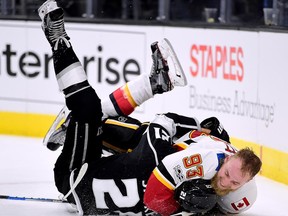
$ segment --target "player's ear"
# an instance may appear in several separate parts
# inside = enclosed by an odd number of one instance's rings
[[[227,155],[224,160],[224,163],[230,160],[231,159],[231,155]]]

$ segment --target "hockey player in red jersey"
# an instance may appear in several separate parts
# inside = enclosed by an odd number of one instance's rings
[[[147,205],[154,211],[163,214],[171,214],[182,210],[182,208],[191,212],[207,212],[217,203],[225,211],[230,211],[230,205],[239,208],[237,204],[242,201],[247,204],[247,191],[243,194],[236,193],[248,184],[241,185],[251,179],[252,175],[243,181],[236,178],[239,184],[236,190],[223,196],[215,197],[214,190],[206,190],[207,194],[197,195],[201,190],[199,185],[210,185],[210,182],[191,182],[196,171],[192,169],[194,164],[196,169],[202,166],[198,160],[202,150],[218,156],[213,158],[215,163],[210,164],[210,169],[206,170],[207,165],[203,166],[204,180],[209,180],[216,176],[222,180],[223,176],[236,175],[225,168],[233,161],[225,149],[232,146],[227,142],[217,140],[214,136],[225,139],[230,137],[222,131],[217,133],[219,125],[210,119],[202,124],[202,128],[209,130],[213,136],[207,135],[207,143],[199,139],[206,136],[190,137],[194,130],[202,131],[200,125],[196,119],[171,113],[159,115],[147,126],[133,120],[135,126],[129,141],[134,140],[137,146],[133,146],[133,151],[129,153],[118,154],[107,157],[101,157],[103,140],[113,142],[105,132],[110,129],[104,127],[121,123],[128,126],[130,120],[127,116],[134,108],[153,96],[153,94],[161,93],[171,90],[176,83],[185,84],[185,79],[176,80],[168,72],[165,51],[159,43],[152,44],[153,69],[150,77],[145,77],[129,83],[111,94],[109,100],[104,100],[102,103],[88,81],[85,73],[77,57],[74,52],[64,27],[63,10],[59,8],[54,0],[47,0],[39,9],[39,14],[42,21],[42,28],[52,48],[55,72],[58,83],[65,96],[67,106],[71,112],[67,125],[67,130],[62,152],[56,162],[54,170],[56,186],[68,201],[75,204],[79,213],[86,215],[99,215],[103,214],[118,215],[136,215],[155,214],[143,204],[144,192]],[[168,190],[169,200],[179,204],[171,210],[160,211],[156,207],[150,189],[159,183],[163,183],[165,187],[158,187]],[[191,150],[196,150],[187,156],[186,167],[181,167],[178,158],[179,154],[185,154]],[[147,91],[143,94],[137,93],[136,82],[144,86]],[[230,189],[229,184],[222,181],[216,181],[215,185],[224,188]],[[203,201],[197,204],[193,200],[198,200],[203,197],[210,202],[208,206],[203,206]],[[164,181],[160,181],[156,173],[158,169],[158,175],[169,179],[170,187]],[[192,200],[182,195],[192,193],[194,196]],[[216,151],[212,148],[213,143],[221,145]],[[188,140],[178,140],[174,146],[174,140],[184,136]],[[122,115],[120,119],[105,118],[117,115]],[[189,168],[187,177],[180,175]],[[169,42],[164,40],[164,46],[169,46]],[[170,164],[168,157],[176,161]],[[156,189],[154,195],[162,195]],[[176,179],[172,173],[179,174]],[[184,145],[192,145],[185,149]],[[166,205],[164,198],[161,203]],[[184,183],[190,183],[188,188]],[[249,149],[253,157],[257,158]],[[147,181],[150,177],[149,182],[146,189]],[[196,147],[198,142],[200,150]],[[168,197],[166,192],[163,197]],[[175,68],[181,72],[181,68]],[[256,200],[250,200],[251,204]],[[232,193],[237,195],[231,197]],[[182,148],[184,150],[176,152]]]

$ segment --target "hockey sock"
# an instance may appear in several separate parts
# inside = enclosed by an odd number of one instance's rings
[[[144,74],[131,81],[130,81],[123,86],[117,89],[109,95],[109,100],[107,100],[103,101],[102,106],[105,107],[105,113],[109,115],[109,116],[122,115],[128,115],[132,113],[136,107],[140,105],[146,101],[147,100],[153,97],[152,89],[151,88],[148,75]]]
[[[70,43],[68,45],[61,41],[58,46],[57,50],[53,50],[53,55],[54,67],[58,84],[61,91],[63,91],[67,98],[68,97],[78,91],[80,91],[90,86],[87,80],[87,76]]]

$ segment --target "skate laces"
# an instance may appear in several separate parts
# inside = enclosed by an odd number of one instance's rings
[[[156,45],[157,47],[158,48],[154,47],[152,48],[152,52],[154,48],[156,48],[152,54],[152,60],[153,62],[150,75],[150,81],[152,89],[153,94],[159,94],[172,90],[174,87],[171,82],[169,76],[169,68],[167,62],[165,58],[161,52],[158,45]]]
[[[152,76],[156,74],[158,74],[164,71],[166,72],[170,71],[169,70],[166,60],[162,57],[161,53],[158,48],[153,54],[152,52],[152,60],[153,62],[151,70],[150,76]]]
[[[158,72],[159,70],[160,69],[161,69],[158,63],[158,54],[156,50],[152,55],[152,62],[153,60],[151,75],[153,75],[153,74]]]
[[[58,48],[59,43],[61,40],[65,42],[65,43],[68,48],[71,46],[67,38],[69,38],[66,32],[65,33],[64,25],[64,21],[65,20],[61,19],[56,21],[51,21],[50,27],[48,29],[48,35],[49,39],[53,45],[53,43],[55,43],[54,48],[54,50],[57,50]]]
[[[166,66],[168,66],[167,63],[167,62],[164,56],[165,54],[163,55],[157,43],[158,48],[157,49],[153,54],[153,62],[155,65],[155,69],[157,70],[161,70],[163,69],[164,71],[168,71]]]
[[[53,49],[56,50],[58,49],[58,45],[60,40],[64,41],[67,47],[70,48],[70,46],[71,46],[69,42],[65,37],[61,36],[56,40],[56,42]]]

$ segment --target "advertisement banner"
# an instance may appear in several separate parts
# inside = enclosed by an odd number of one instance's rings
[[[288,67],[286,61],[288,49],[288,35],[283,33],[276,33],[248,31],[156,26],[137,26],[67,23],[66,28],[75,51],[87,74],[90,84],[94,87],[101,98],[107,97],[112,91],[143,73],[149,73],[152,65],[150,46],[151,42],[167,37],[173,45],[188,79],[188,85],[184,87],[177,87],[171,92],[156,96],[137,109],[133,116],[143,121],[152,120],[155,113],[174,112],[185,115],[197,117],[201,121],[210,116],[218,117],[231,136],[241,139],[288,152],[288,146],[285,142],[284,135],[275,136],[275,132],[285,127],[288,120],[286,113],[286,108],[288,104],[286,93],[288,89],[287,85]],[[56,114],[64,104],[64,98],[58,87],[54,73],[51,48],[40,27],[40,22],[6,21],[0,21],[0,28],[0,111],[28,113]],[[173,71],[173,63],[169,68]]]

